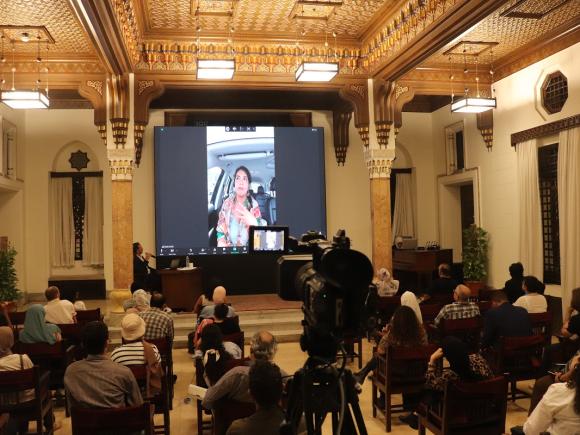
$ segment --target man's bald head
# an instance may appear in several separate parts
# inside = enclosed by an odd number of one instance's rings
[[[277,351],[277,341],[275,337],[270,332],[266,331],[258,331],[252,338],[250,345],[250,350],[251,354],[254,359],[268,360],[272,361]]]
[[[218,304],[225,303],[226,297],[226,291],[225,287],[221,286],[218,286],[214,288],[212,297],[212,301],[216,304]]]
[[[471,292],[470,288],[465,285],[461,284],[460,283],[455,289],[454,293],[457,301],[459,301],[463,302],[468,300],[471,295]]]

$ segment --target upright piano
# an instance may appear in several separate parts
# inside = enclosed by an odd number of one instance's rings
[[[439,264],[444,263],[452,264],[453,258],[452,249],[425,250],[415,249],[405,250],[393,249],[393,276],[400,281],[400,287],[403,291],[407,290],[411,290],[415,292],[427,289],[430,285],[433,278],[433,273],[437,268]]]

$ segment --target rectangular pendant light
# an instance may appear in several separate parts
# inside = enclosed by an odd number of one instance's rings
[[[331,62],[303,62],[298,68],[295,75],[296,81],[305,82],[327,82],[333,79],[338,73],[340,64]]]
[[[461,98],[451,104],[451,111],[458,113],[479,113],[496,108],[497,104],[495,98]]]
[[[197,79],[222,80],[228,80],[232,79],[235,71],[235,59],[197,59]]]
[[[0,95],[0,100],[5,104],[14,109],[47,109],[49,106],[49,99],[45,94],[39,91],[3,91]]]

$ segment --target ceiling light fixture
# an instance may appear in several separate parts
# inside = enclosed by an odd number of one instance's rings
[[[13,109],[44,109],[48,108],[50,104],[48,96],[48,79],[46,82],[45,94],[40,89],[40,74],[41,70],[40,65],[42,61],[40,54],[40,36],[38,36],[37,41],[38,47],[37,47],[38,77],[36,84],[35,89],[31,90],[17,90],[15,87],[15,74],[16,70],[15,63],[15,52],[14,41],[12,41],[12,66],[11,70],[12,74],[12,88],[8,91],[2,91],[0,94],[0,101]],[[48,68],[46,68],[47,77],[48,75]]]
[[[481,95],[479,87],[478,62],[478,57],[476,54],[475,59],[475,71],[476,93],[476,97],[469,97],[469,88],[465,87],[463,97],[455,101],[454,100],[453,89],[451,97],[452,101],[451,106],[451,111],[455,113],[480,113],[497,108],[497,102],[495,98],[491,97],[485,97]],[[464,73],[467,78],[468,72],[466,58],[466,50],[464,45],[463,53],[464,59]],[[453,81],[453,75],[451,75],[449,80]]]
[[[196,13],[197,19],[197,30],[198,34],[197,39],[198,50],[196,79],[215,80],[232,80],[235,72],[235,53],[233,41],[233,35],[234,29],[233,22],[235,9],[234,6],[234,1],[231,2],[231,9],[229,31],[229,36],[227,39],[227,44],[232,58],[210,59],[203,59],[198,56],[201,52],[200,35],[201,28],[199,22],[199,13]],[[198,5],[198,12],[199,10],[199,3]],[[226,47],[226,52],[228,51]]]
[[[339,73],[339,62],[329,62],[329,51],[327,37],[327,31],[326,33],[325,45],[326,57],[326,62],[313,62],[303,61],[298,67],[295,74],[296,81],[301,82],[329,82]],[[336,47],[336,33],[332,32],[335,39],[335,57],[337,56]]]

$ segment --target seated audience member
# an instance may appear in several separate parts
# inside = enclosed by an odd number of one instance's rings
[[[129,368],[114,362],[105,355],[109,339],[107,326],[103,322],[95,321],[86,324],[82,336],[83,345],[88,355],[86,359],[72,363],[65,372],[64,381],[66,393],[71,407],[100,408],[118,408],[130,406],[138,406],[144,403],[137,383],[133,374]]]
[[[139,315],[145,321],[146,327],[144,338],[146,340],[160,339],[166,337],[172,344],[174,336],[174,323],[171,315],[163,311],[163,307],[165,304],[165,297],[160,293],[154,293],[151,297],[150,303],[151,308],[145,311],[140,312]]]
[[[525,295],[518,298],[513,305],[525,308],[530,314],[535,313],[543,313],[547,311],[547,301],[543,294],[545,289],[545,285],[535,277],[531,276],[525,276],[523,282],[523,288]]]
[[[199,348],[200,334],[207,325],[214,324],[218,326],[222,333],[225,336],[241,332],[239,325],[234,318],[230,318],[226,317],[228,312],[228,306],[225,304],[217,304],[214,308],[214,314],[212,317],[202,320],[196,330],[195,341],[196,348]]]
[[[60,329],[55,325],[50,323],[46,323],[45,318],[45,309],[42,305],[34,304],[30,306],[26,312],[23,328],[19,334],[19,340],[24,343],[44,343],[53,344],[62,340]]]
[[[580,336],[580,288],[575,288],[572,292],[571,304],[565,314],[564,323],[561,330],[561,334],[566,337]]]
[[[0,302],[0,326],[6,326],[11,327],[13,326],[11,322],[10,317],[8,310],[8,303],[6,302]]]
[[[151,294],[146,291],[142,289],[138,289],[133,292],[131,299],[127,300],[122,304],[124,308],[126,313],[137,313],[149,310],[150,306]]]
[[[123,318],[121,324],[121,333],[123,341],[122,345],[113,350],[111,354],[111,361],[127,366],[134,365],[142,365],[147,363],[145,352],[145,346],[149,346],[150,352],[153,352],[158,363],[161,363],[160,355],[156,346],[148,343],[144,342],[143,337],[145,333],[145,323],[143,319],[136,314],[130,313]]]
[[[443,338],[442,347],[438,349],[431,355],[426,374],[426,379],[425,390],[420,401],[428,406],[434,406],[441,400],[447,383],[452,381],[475,382],[485,380],[495,376],[486,361],[479,353],[469,354],[467,345],[457,338],[452,336]],[[418,426],[418,417],[416,413],[412,413],[406,416],[398,417],[401,421],[409,425],[416,430]],[[442,368],[443,365],[437,362],[445,356],[449,364],[449,368]]]
[[[45,296],[48,302],[45,306],[46,321],[53,324],[69,324],[76,323],[76,312],[73,303],[65,299],[60,300],[60,292],[57,286],[50,286],[45,291]]]
[[[509,266],[509,271],[511,278],[505,282],[504,286],[504,290],[507,295],[510,304],[512,304],[520,297],[524,295],[522,287],[524,275],[524,269],[522,264],[519,261],[518,263],[514,263]]]
[[[14,345],[14,337],[12,328],[5,326],[0,326],[0,371],[15,371],[24,370],[32,368],[34,364],[26,354],[12,354],[12,348]],[[0,403],[5,405],[21,403],[34,399],[35,391],[32,389],[19,392],[0,394]],[[22,433],[28,433],[28,420],[22,420],[18,419],[15,421],[11,420],[7,429],[7,433],[19,432]],[[44,425],[47,429],[54,428],[54,416],[50,414],[45,417]]]
[[[578,358],[576,358],[575,364],[570,370],[568,379],[564,382],[558,382],[551,385],[541,400],[528,418],[524,425],[523,430],[526,435],[539,435],[543,433],[548,433],[552,435],[570,435],[580,433],[580,367]]]
[[[457,287],[458,283],[456,280],[451,277],[451,269],[449,264],[443,263],[438,266],[438,278],[434,279],[431,284],[429,289],[425,291],[427,299],[432,298],[443,297],[451,295],[454,289]]]
[[[396,309],[393,315],[390,322],[384,329],[384,333],[379,342],[377,348],[377,354],[382,355],[386,354],[388,346],[396,346],[413,347],[427,345],[427,337],[423,325],[419,322],[413,309],[406,306],[401,306]],[[377,366],[377,359],[374,355],[360,372],[355,374],[356,381],[362,386],[366,377],[370,371],[375,370]]]
[[[252,398],[256,405],[256,411],[252,416],[234,421],[228,430],[226,435],[252,435],[256,434],[267,435],[278,435],[280,432],[280,426],[286,415],[280,405],[283,388],[282,377],[280,369],[273,363],[266,361],[256,361],[249,371],[249,391]]]
[[[480,315],[480,311],[477,303],[469,302],[469,298],[471,295],[471,290],[466,285],[458,285],[453,292],[454,302],[443,307],[434,320],[434,325],[438,326],[443,318],[451,320],[472,318]]]
[[[205,306],[201,311],[198,317],[200,319],[212,317],[214,314],[214,310],[216,305],[226,303],[226,290],[223,286],[219,286],[214,289],[212,297],[212,304]],[[230,306],[228,306],[228,312],[227,317],[234,317],[236,314],[234,309]]]
[[[207,306],[213,305],[212,298],[212,293],[214,293],[210,290],[206,289],[203,294],[199,296],[194,305],[193,312],[199,316],[201,310]]]
[[[498,345],[501,337],[520,337],[532,335],[532,326],[528,312],[523,307],[515,307],[508,302],[508,297],[504,291],[499,290],[492,293],[491,300],[491,307],[487,312],[485,316],[484,329],[482,341],[482,348]]]
[[[233,358],[231,354],[224,348],[223,336],[218,326],[210,324],[205,327],[201,333],[200,344],[200,350],[202,354],[202,360],[204,367],[204,378],[208,386],[214,385],[226,372],[229,368],[228,364]]]
[[[85,303],[81,300],[79,300],[79,292],[77,291],[73,293],[73,301],[72,299],[73,305],[76,311],[86,311],[87,309]]]
[[[389,271],[385,268],[381,268],[378,273],[374,283],[376,285],[378,294],[381,297],[387,297],[396,295],[399,289],[399,281],[393,279]]]
[[[270,333],[266,331],[261,331],[254,335],[250,344],[250,366],[246,365],[233,368],[223,375],[219,381],[208,389],[202,402],[202,406],[207,409],[212,409],[219,399],[226,397],[237,401],[251,403],[252,399],[249,392],[249,381],[248,377],[250,368],[256,360],[272,361],[277,351],[277,343],[275,337]]]
[[[410,291],[405,291],[401,296],[401,306],[406,306],[412,309],[414,312],[420,325],[424,324],[423,323],[422,314],[420,309],[419,302],[415,294]]]

